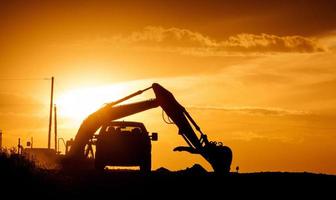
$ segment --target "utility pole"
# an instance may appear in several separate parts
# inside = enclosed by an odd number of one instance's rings
[[[20,154],[23,152],[21,151],[22,149],[21,143],[21,140],[22,139],[18,138],[18,149],[17,153]]]
[[[0,131],[0,152],[2,148],[2,133],[3,135],[1,128]]]
[[[54,77],[52,77],[51,80],[51,92],[50,107],[49,122],[48,138],[48,149],[50,149],[51,143],[51,132],[52,120],[53,104],[53,98],[54,82]]]
[[[55,103],[54,106],[54,135],[55,139],[54,137],[55,146],[55,150],[57,153],[57,108]]]

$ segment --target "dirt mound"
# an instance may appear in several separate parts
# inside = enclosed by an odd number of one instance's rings
[[[199,174],[205,174],[208,172],[199,164],[194,164],[193,166],[189,168],[189,167],[183,170],[177,171],[183,173]]]

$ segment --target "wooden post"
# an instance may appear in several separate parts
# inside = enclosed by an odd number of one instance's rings
[[[57,151],[57,111],[56,104],[54,104],[54,135],[55,139],[54,137],[55,147],[55,151]]]
[[[2,148],[2,133],[3,135],[1,128],[0,130],[0,151]]]
[[[20,153],[21,149],[21,142],[19,137],[18,140],[18,149],[17,153],[20,154],[22,153]]]

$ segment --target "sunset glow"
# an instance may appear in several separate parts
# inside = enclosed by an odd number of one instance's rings
[[[105,104],[150,86],[153,82],[157,82],[169,90],[188,111],[211,140],[220,141],[231,147],[234,153],[232,170],[239,165],[242,172],[266,171],[303,171],[336,174],[336,1],[325,0],[290,1],[247,1],[225,0],[194,1],[190,0],[176,1],[99,1],[60,0],[48,1],[3,0],[0,4],[0,128],[3,132],[3,146],[16,148],[19,137],[24,143],[34,136],[35,147],[46,147],[49,121],[50,77],[55,76],[54,102],[58,112],[58,135],[66,140],[75,137],[81,122],[90,114]],[[162,119],[160,107],[124,119],[143,122],[151,132],[159,132],[159,141],[153,145],[153,169],[163,167],[178,171],[198,162],[207,169],[212,169],[201,156],[172,152],[174,147],[185,144],[176,126],[166,124]],[[155,98],[154,92],[150,90],[128,102]]]
[[[113,101],[123,97],[128,90],[126,86],[118,84],[120,85],[105,86],[97,87],[92,87],[73,89],[60,94],[56,101],[58,108],[60,116],[72,119],[72,120],[81,121],[106,103],[109,103]]]

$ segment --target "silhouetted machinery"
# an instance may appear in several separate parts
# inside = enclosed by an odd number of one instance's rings
[[[136,122],[114,121],[104,125],[100,130],[96,144],[95,161],[95,165],[96,169],[104,169],[105,166],[140,166],[140,171],[147,172],[151,171],[151,140],[156,141],[157,139],[157,133],[154,133],[150,136],[143,123]]]
[[[210,164],[216,173],[229,173],[232,160],[232,153],[231,149],[220,142],[209,141],[207,137],[182,105],[180,105],[171,93],[160,85],[155,83],[150,87],[138,91],[119,100],[106,105],[90,115],[84,120],[80,127],[74,140],[69,145],[71,147],[67,155],[68,159],[78,160],[87,157],[92,150],[92,144],[96,144],[96,154],[95,162],[96,168],[102,168],[106,165],[119,165],[124,166],[135,165],[139,165],[142,170],[149,171],[151,163],[150,159],[151,145],[148,133],[142,123],[130,122],[116,122],[115,120],[154,108],[161,107],[171,120],[179,129],[178,134],[182,136],[186,142],[188,146],[180,146],[175,148],[174,151],[186,151],[193,154],[199,154],[205,158]],[[128,104],[117,105],[140,94],[152,88],[157,98]],[[122,134],[120,129],[126,128],[131,126],[132,130],[126,131],[124,135],[117,135]],[[94,135],[97,130],[102,127],[98,136]],[[150,137],[157,139],[156,133]],[[197,136],[194,129],[199,132],[200,136]]]

